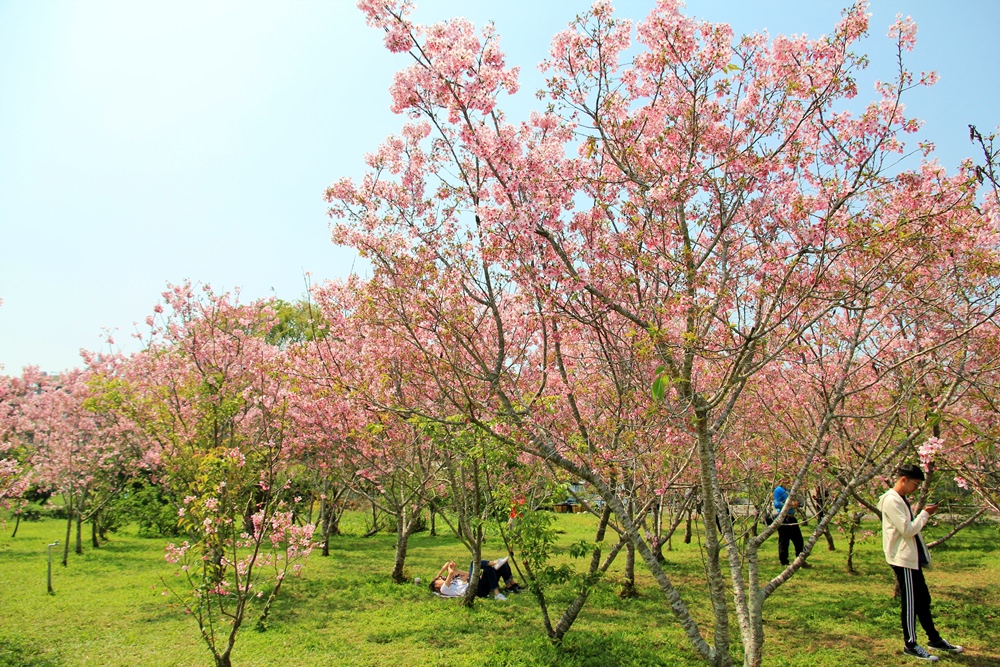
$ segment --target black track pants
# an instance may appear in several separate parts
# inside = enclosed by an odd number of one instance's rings
[[[908,647],[917,644],[916,633],[916,620],[919,620],[931,643],[939,641],[940,637],[934,625],[930,608],[931,604],[931,598],[921,569],[912,569],[896,566],[891,566],[897,578],[901,599],[901,621],[905,643]]]

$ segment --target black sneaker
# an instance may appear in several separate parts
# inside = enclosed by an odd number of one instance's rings
[[[932,661],[938,661],[938,656],[930,654],[922,647],[918,645],[911,646],[913,647],[908,646],[904,647],[904,654],[923,660]]]
[[[928,642],[928,647],[933,649],[952,652],[955,653],[960,653],[964,651],[964,647],[950,644],[950,643],[943,639],[932,642]]]

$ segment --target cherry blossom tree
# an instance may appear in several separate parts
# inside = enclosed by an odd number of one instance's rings
[[[997,144],[999,128],[991,134],[985,136],[973,125],[969,125],[970,141],[978,147],[982,154],[982,165],[972,161],[966,165],[972,172],[975,178],[981,185],[985,184],[993,190],[983,203],[985,207],[994,209],[1000,205],[1000,148]]]
[[[997,409],[998,365],[1000,358],[998,329],[994,326],[979,329],[964,348],[963,365],[953,364],[942,370],[962,374],[967,387],[960,400],[950,410],[933,413],[934,425],[931,436],[922,443],[918,450],[921,462],[927,469],[938,475],[946,474],[957,487],[957,493],[970,493],[974,508],[955,528],[959,529],[985,512],[1000,514],[1000,480],[996,473],[998,462],[998,436],[1000,432]],[[955,508],[949,506],[950,514],[954,514]]]
[[[423,512],[433,494],[438,465],[434,444],[418,425],[407,423],[391,412],[379,414],[368,413],[369,422],[361,429],[353,433],[347,445],[355,465],[355,473],[352,488],[394,521],[396,540],[391,577],[393,582],[400,584],[409,581],[404,567],[410,538],[423,524]]]
[[[295,400],[289,404],[289,416],[293,424],[290,442],[290,454],[304,470],[304,480],[313,493],[312,505],[319,505],[316,525],[322,556],[329,556],[330,538],[339,533],[339,521],[345,510],[355,470],[349,457],[346,442],[352,427],[352,407],[346,398],[347,390],[337,371],[330,365],[340,363],[333,357],[343,350],[337,335],[330,335],[319,308],[310,304],[310,321],[307,327],[311,332],[320,327],[325,333],[320,336],[311,335],[289,347],[286,359],[295,388]]]
[[[450,402],[439,395],[443,386],[435,364],[425,365],[425,352],[407,345],[407,336],[386,325],[398,311],[398,292],[387,284],[352,280],[347,283],[332,283],[316,289],[313,295],[332,333],[313,349],[326,373],[317,386],[339,383],[344,401],[350,404],[342,419],[346,427],[341,451],[355,469],[354,491],[368,498],[373,505],[396,520],[396,555],[392,578],[397,582],[405,581],[404,564],[409,537],[416,528],[423,525],[423,510],[433,502],[444,503],[449,513],[441,515],[469,551],[474,565],[472,581],[476,583],[483,542],[496,507],[494,492],[504,470],[502,448],[465,424],[464,418],[456,421],[437,408]],[[474,603],[472,585],[466,603]]]
[[[302,481],[312,492],[312,502],[318,509],[315,527],[317,540],[323,556],[330,556],[330,538],[340,534],[340,520],[347,506],[354,470],[345,444],[349,414],[344,411],[347,406],[337,382],[325,381],[330,377],[322,371],[317,375],[311,351],[305,347],[293,351],[291,367],[296,379],[295,399],[290,406],[289,412],[293,425],[291,456],[302,469]]]
[[[30,396],[23,406],[24,417],[30,424],[32,444],[31,468],[38,483],[63,496],[67,518],[67,524],[62,563],[67,566],[73,523],[76,524],[75,553],[82,553],[82,524],[90,520],[93,528],[92,545],[99,546],[100,514],[137,472],[150,464],[144,443],[133,436],[130,422],[119,418],[115,412],[102,409],[99,403],[96,371],[89,368],[84,370],[76,369],[62,373],[57,382]],[[107,365],[103,359],[94,358],[89,361],[92,368]]]
[[[519,125],[506,120],[500,96],[517,92],[517,69],[507,67],[491,26],[478,33],[462,19],[424,27],[412,21],[409,1],[364,0],[358,4],[392,50],[414,59],[392,83],[393,109],[412,120],[367,159],[369,172],[359,183],[341,179],[328,190],[336,242],[354,246],[374,263],[373,281],[390,293],[385,324],[419,354],[420,365],[408,369],[436,383],[445,411],[564,470],[595,488],[652,574],[696,653],[710,665],[731,665],[731,640],[739,637],[746,666],[763,662],[763,604],[800,566],[820,533],[813,534],[802,557],[771,581],[761,581],[756,554],[775,526],[745,542],[737,541],[723,492],[739,477],[720,465],[745,438],[729,439],[731,424],[755,420],[762,440],[768,437],[767,415],[747,390],[800,364],[824,387],[798,440],[793,493],[823,464],[832,431],[864,384],[862,368],[883,353],[892,355],[891,367],[907,370],[913,392],[921,385],[920,361],[966,336],[995,315],[995,303],[975,297],[953,318],[941,317],[951,304],[935,284],[987,295],[982,276],[995,275],[996,219],[976,209],[976,182],[963,172],[951,177],[931,161],[905,172],[898,164],[920,123],[904,114],[905,93],[936,78],[907,71],[903,56],[915,43],[916,25],[900,18],[889,30],[900,57],[891,79],[877,84],[873,101],[859,108],[857,77],[868,61],[854,51],[869,27],[864,3],[849,8],[831,35],[818,38],[748,35],[735,40],[728,26],[699,22],[681,14],[678,1],[662,0],[635,30],[601,0],[553,39],[543,109]],[[701,505],[706,558],[705,594],[713,614],[708,629],[696,622],[643,534],[637,509],[618,494],[620,458],[642,456],[643,450],[617,450],[615,439],[569,436],[549,414],[598,415],[598,404],[580,407],[584,396],[566,388],[583,365],[560,364],[553,349],[563,333],[591,345],[612,331],[641,375],[653,378],[654,412],[666,426],[657,446],[692,453]],[[816,529],[822,532],[856,490],[921,442],[933,419],[886,426],[887,436],[846,463],[844,479]],[[936,316],[932,343],[914,347],[907,307]],[[933,411],[954,403],[962,381],[955,374],[941,378],[926,400]],[[978,245],[983,255],[981,272],[958,270]],[[939,249],[954,246],[961,261],[951,262]]]
[[[250,612],[256,609],[261,629],[287,575],[298,571],[311,550],[313,525],[296,525],[293,514],[301,499],[288,493],[297,467],[289,452],[291,384],[283,352],[265,339],[277,322],[274,310],[264,300],[241,306],[233,295],[216,295],[206,286],[198,296],[191,284],[182,284],[164,293],[164,302],[147,321],[150,327],[145,349],[131,358],[127,384],[123,388],[122,405],[160,448],[161,481],[182,501],[180,523],[190,537],[180,545],[169,544],[166,558],[179,566],[178,583],[168,586],[196,622],[217,666],[228,667],[239,630]]]
[[[396,553],[391,577],[396,584],[405,582],[405,560],[410,537],[423,523],[423,510],[433,496],[432,487],[438,465],[433,444],[399,399],[403,393],[418,393],[399,372],[401,365],[391,341],[371,318],[372,310],[362,302],[363,288],[356,279],[345,283],[331,283],[316,288],[312,293],[330,335],[302,348],[310,366],[303,373],[311,379],[302,387],[305,393],[325,397],[327,407],[318,423],[325,423],[323,429],[337,444],[335,451],[347,486],[354,494],[368,499],[376,513],[380,511],[394,519],[396,532]]]
[[[30,461],[33,451],[33,432],[30,422],[24,415],[24,403],[37,393],[46,389],[49,379],[35,367],[27,367],[21,376],[0,376],[0,509],[12,509],[19,523],[22,509],[25,503],[24,495],[33,484],[33,478]]]

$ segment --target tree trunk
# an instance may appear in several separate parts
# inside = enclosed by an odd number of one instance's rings
[[[397,515],[396,528],[396,533],[397,537],[396,544],[394,565],[391,577],[393,582],[397,584],[401,584],[405,582],[406,578],[404,574],[404,570],[409,538],[416,522],[412,517],[407,518],[405,508],[401,508]]]
[[[818,488],[813,495],[813,501],[817,509],[817,519],[820,523],[824,519],[826,511],[826,505],[829,498],[829,493],[824,489]],[[823,533],[827,541],[828,551],[836,551],[833,535],[827,526]]]
[[[626,556],[624,576],[625,576],[619,596],[624,599],[640,597],[635,585],[635,547],[631,542],[627,542],[626,547]],[[663,561],[662,553],[656,560]],[[656,554],[656,550],[654,548],[654,558]]]
[[[82,543],[82,514],[78,510],[76,513],[76,523],[75,546],[75,552],[78,556],[83,554]]]
[[[640,532],[638,524],[633,519],[613,486],[586,467],[577,465],[562,456],[542,438],[533,441],[542,455],[576,477],[590,483],[609,507],[620,523],[622,537],[632,543],[665,597],[670,608],[697,655],[708,664],[714,667],[730,667],[732,663],[729,640],[715,646],[710,645],[703,636],[676,586],[672,583],[662,564],[658,562]]]
[[[11,535],[11,539],[16,538],[21,518],[22,512],[18,511],[16,514],[16,518],[15,527]]]
[[[665,562],[665,558],[663,554],[664,539],[663,520],[664,504],[662,495],[656,500],[653,518],[654,534],[656,539],[653,551],[658,561]],[[632,556],[634,561],[634,550]]]
[[[462,605],[471,609],[474,605],[479,581],[481,574],[480,566],[482,558],[482,553],[483,531],[482,527],[478,526],[472,531],[475,539],[472,540],[472,571],[468,588],[465,595],[462,600]]]
[[[329,518],[327,531],[329,536],[338,536],[342,534],[339,527],[339,522],[342,515],[342,510],[338,511],[337,507],[334,507],[330,513]]]
[[[372,528],[362,537],[371,537],[375,535],[379,532],[378,515],[378,509],[376,504],[374,500],[370,500],[371,507],[372,513]]]
[[[836,549],[833,536],[828,527],[824,532],[827,542],[828,547],[828,551],[836,551]]]
[[[763,596],[757,595],[749,599],[751,626],[751,637],[749,643],[744,639],[744,667],[761,667],[763,663],[764,630],[763,625]],[[756,561],[756,552],[753,557]]]
[[[855,552],[856,538],[856,533],[864,514],[864,509],[850,516],[849,527],[849,538],[848,551],[845,569],[850,574],[857,574],[856,570],[853,563],[853,556]]]
[[[720,520],[729,524],[728,517],[722,519],[719,514],[725,507],[718,482],[715,455],[715,444],[708,430],[708,416],[701,397],[695,394],[695,421],[700,463],[700,485],[702,500],[702,524],[704,528],[704,546],[706,557],[706,584],[713,611],[714,621],[713,643],[718,661],[731,664],[730,645],[731,639],[728,594],[721,560],[723,547],[718,528]],[[732,562],[726,565],[733,570]]]
[[[65,537],[63,545],[64,546],[63,551],[62,564],[64,567],[68,566],[68,556],[71,540],[73,521],[73,515],[71,506],[67,506],[67,524]]]
[[[591,556],[591,562],[587,576],[581,589],[562,615],[555,628],[552,628],[548,618],[547,609],[543,609],[545,624],[550,637],[555,643],[559,643],[571,627],[589,597],[590,589],[607,570],[616,557],[621,548],[623,543],[628,544],[627,540],[622,540],[614,547],[602,566],[601,561],[601,545],[604,540],[611,513],[611,508],[606,505],[601,515],[594,542],[595,546]],[[544,602],[543,598],[539,595],[539,601]]]
[[[848,574],[857,574],[853,564],[853,557],[855,545],[856,533],[856,525],[854,521],[850,522],[849,536],[848,551],[845,569]]]
[[[676,516],[672,518],[670,526],[666,533],[667,550],[672,552],[672,537],[678,528],[686,513],[690,516],[687,509],[692,502],[695,496],[694,489],[691,489],[686,495],[679,508],[677,508]],[[690,543],[690,522],[687,527],[688,534],[685,539],[685,543]],[[665,563],[665,558],[660,561]]]
[[[100,547],[98,536],[98,516],[96,515],[91,518],[91,539],[92,547],[96,549]]]
[[[269,612],[273,602],[277,597],[285,577],[281,577],[277,581],[275,586],[265,603],[255,628],[258,632],[262,632],[266,630],[266,622],[269,616]]]
[[[543,624],[549,637],[555,641],[559,641],[554,628],[552,625],[547,602],[541,585],[537,580],[529,561],[526,560],[522,562],[529,589],[535,597],[543,620]]]
[[[324,557],[329,556],[329,545],[331,535],[339,535],[339,520],[340,516],[337,512],[333,501],[326,497],[321,499],[319,522],[320,534],[322,542],[322,549],[321,553]]]
[[[714,648],[707,643],[700,633],[697,625],[684,604],[677,589],[673,586],[660,563],[656,561],[655,557],[642,538],[620,500],[605,486],[599,484],[599,480],[592,476],[587,480],[599,487],[603,486],[602,495],[620,521],[629,541],[633,544],[660,588],[667,598],[668,602],[683,630],[690,640],[697,654],[707,663],[716,667],[730,667],[732,660],[728,650],[728,645]]]
[[[319,534],[319,540],[321,547],[321,555],[325,557],[329,555],[329,535],[326,529],[326,523],[327,505],[328,501],[325,494],[321,494],[320,499],[319,516],[317,522],[316,528]]]

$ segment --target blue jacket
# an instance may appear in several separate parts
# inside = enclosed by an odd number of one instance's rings
[[[784,487],[779,485],[774,490],[774,500],[773,504],[776,513],[780,512],[785,503],[789,497],[788,491]],[[786,516],[793,516],[795,511],[793,507],[789,507]]]

